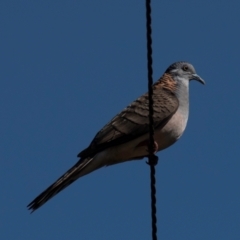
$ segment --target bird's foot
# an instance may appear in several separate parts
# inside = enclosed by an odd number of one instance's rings
[[[136,146],[139,147],[146,147],[146,150],[145,150],[148,154],[144,156],[146,157],[150,157],[148,162],[145,162],[149,165],[153,166],[157,165],[158,161],[158,157],[154,154],[156,154],[158,150],[158,144],[155,140],[154,142],[153,151],[153,155],[151,154],[149,154],[149,140],[145,140],[141,142]]]

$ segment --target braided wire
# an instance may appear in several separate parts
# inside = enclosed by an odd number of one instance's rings
[[[156,191],[155,166],[158,162],[158,158],[154,153],[154,130],[153,113],[154,115],[153,106],[153,89],[152,87],[153,83],[153,79],[152,74],[153,76],[152,62],[153,64],[152,55],[152,40],[151,33],[152,35],[151,20],[151,0],[146,0],[146,17],[147,39],[147,56],[148,78],[148,86],[149,108],[149,155],[147,164],[151,165],[150,166],[151,189],[151,207],[152,229],[152,238],[153,240],[157,240],[157,219],[156,212],[157,214],[156,203]]]

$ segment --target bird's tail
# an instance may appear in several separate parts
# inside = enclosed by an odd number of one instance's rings
[[[43,192],[38,196],[27,206],[29,210],[35,211],[37,209],[58,193],[68,186],[80,177],[87,174],[92,171],[96,169],[96,165],[93,169],[88,167],[91,162],[92,162],[93,158],[85,158],[87,159],[80,160],[71,168],[55,182],[50,186]]]

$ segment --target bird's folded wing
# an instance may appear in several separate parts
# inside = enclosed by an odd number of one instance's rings
[[[106,125],[98,132],[88,148],[87,148],[78,154],[78,157],[84,158],[93,156],[98,152],[103,150],[109,147],[124,143],[141,136],[149,131],[149,109],[148,92],[140,97],[131,104],[120,113],[117,115]],[[153,100],[154,102],[153,107],[154,113],[153,117],[154,123],[154,129],[163,127],[176,111],[179,104],[177,98],[171,92],[164,89],[154,88]]]

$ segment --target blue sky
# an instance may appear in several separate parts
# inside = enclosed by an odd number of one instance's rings
[[[0,180],[1,184],[0,211],[0,239],[37,240],[60,239],[151,239],[150,198],[150,186],[149,169],[144,160],[121,164],[101,169],[77,181],[31,215],[27,210],[26,205],[77,161],[76,155],[89,144],[94,136],[110,119],[127,105],[147,90],[145,11],[145,1],[41,1],[1,0],[0,5],[0,57],[1,65],[0,110],[1,114],[0,135]],[[171,63],[181,60],[189,61],[194,65],[198,73],[206,82],[205,86],[192,81],[190,88],[190,116],[187,128],[181,139],[175,145],[157,154],[160,160],[157,169],[157,210],[159,239],[198,240],[212,240],[239,239],[240,231],[240,174],[239,150],[240,116],[239,98],[240,80],[239,56],[240,52],[240,28],[239,1],[189,1],[154,1],[152,5],[153,31],[153,58],[154,80],[158,79]]]

